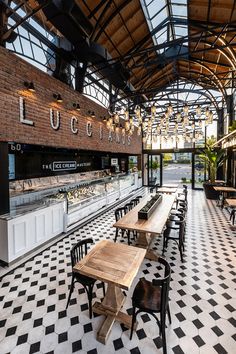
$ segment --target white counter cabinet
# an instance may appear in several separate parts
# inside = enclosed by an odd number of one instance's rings
[[[30,211],[17,216],[4,216],[0,218],[0,260],[8,264],[31,251],[64,231],[65,202],[61,201],[38,209],[30,212]]]

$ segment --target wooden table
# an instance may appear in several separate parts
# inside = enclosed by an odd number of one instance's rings
[[[213,188],[217,191],[224,193],[236,192],[236,189],[232,187],[226,186],[214,186]]]
[[[236,207],[236,198],[231,198],[233,199],[228,198],[224,200],[226,201],[226,203],[231,207]]]
[[[178,188],[179,185],[177,184],[173,184],[169,183],[171,184],[166,184],[162,185],[162,187],[171,188]]]
[[[177,190],[177,188],[171,187],[159,187],[161,188],[157,188],[156,191],[157,193],[161,193],[170,194],[175,193]]]
[[[142,198],[139,204],[130,211],[124,216],[116,222],[113,226],[121,229],[130,230],[136,230],[139,234],[136,246],[145,248],[147,251],[145,257],[151,260],[157,260],[158,256],[150,249],[151,243],[154,237],[161,234],[163,230],[172,207],[176,197],[173,193],[169,195],[164,195],[162,200],[148,220],[138,219],[138,212],[147,202],[151,198],[150,194]]]
[[[232,187],[226,186],[214,186],[213,188],[217,191],[221,193],[219,194],[223,197],[221,199],[219,196],[218,205],[219,206],[223,209],[224,205],[225,197],[226,199],[226,194],[232,192],[236,192],[236,189]]]
[[[146,253],[144,249],[113,242],[107,240],[103,240],[96,244],[88,254],[79,262],[75,266],[73,270],[87,276],[106,282],[108,285],[106,293],[102,303],[96,302],[93,307],[93,312],[100,314],[107,316],[106,317],[99,330],[96,339],[105,345],[112,327],[115,321],[116,320],[124,324],[127,328],[131,328],[131,323],[132,317],[127,314],[120,311],[125,299],[125,297],[121,289],[129,290],[130,287],[138,271]]]

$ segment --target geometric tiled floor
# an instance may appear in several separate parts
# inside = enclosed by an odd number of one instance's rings
[[[102,354],[123,353],[142,354],[162,353],[161,342],[155,320],[144,313],[138,319],[138,327],[131,342],[129,338],[130,331],[117,323],[113,327],[108,342],[104,345],[96,341],[96,332],[103,318],[97,316],[90,320],[88,316],[87,298],[81,286],[77,285],[72,297],[71,304],[66,312],[65,309],[71,276],[69,252],[72,245],[82,237],[92,237],[96,242],[104,238],[113,240],[115,231],[112,227],[115,212],[111,210],[44,251],[25,264],[4,277],[0,285],[0,353],[47,353],[64,354],[77,353]],[[172,276],[170,298],[170,306],[172,317],[172,324],[166,329],[168,353],[204,354],[219,353],[236,354],[236,231],[232,230],[229,220],[229,214],[215,206],[215,201],[207,201],[201,191],[190,191],[188,196],[189,206],[187,218],[187,228],[184,263],[180,262],[179,254],[175,244],[170,243],[166,256],[172,267]],[[148,279],[153,279],[158,272],[158,264],[145,259],[133,284],[134,287],[139,278],[144,276]],[[132,289],[128,292],[124,309],[130,311]],[[102,299],[102,288],[95,286],[94,298]],[[160,238],[153,246],[161,252],[162,241]]]

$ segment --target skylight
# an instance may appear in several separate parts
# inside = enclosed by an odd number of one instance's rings
[[[174,40],[188,35],[187,16],[187,0],[143,0],[142,2],[144,10],[150,29],[152,33],[155,44],[162,44],[166,42]],[[162,49],[157,52],[161,53],[165,50]]]

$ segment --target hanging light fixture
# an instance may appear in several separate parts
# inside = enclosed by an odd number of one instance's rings
[[[114,117],[114,121],[117,125],[119,122],[119,115],[116,113],[115,113]]]
[[[130,127],[130,123],[128,119],[126,122],[125,120],[125,130],[128,131],[129,131]]]
[[[182,116],[181,118],[181,113],[178,111],[176,115],[177,122],[181,122]]]
[[[168,115],[172,115],[173,112],[173,108],[171,104],[170,103],[167,109]]]
[[[213,112],[211,111],[209,111],[208,119],[210,124],[212,124],[213,120]]]
[[[142,132],[142,127],[140,124],[137,129],[137,135],[140,136]]]
[[[185,104],[183,108],[184,115],[188,115],[189,109],[187,104]]]
[[[151,114],[154,115],[156,114],[156,106],[154,105],[152,106],[151,107]]]
[[[201,114],[201,107],[198,105],[196,109],[196,115],[200,116]]]

